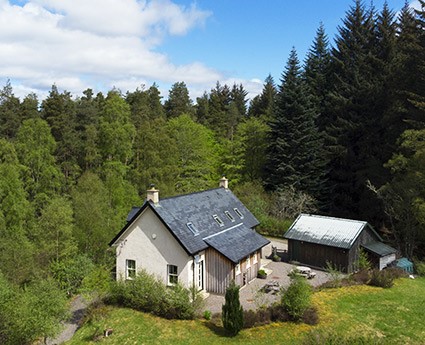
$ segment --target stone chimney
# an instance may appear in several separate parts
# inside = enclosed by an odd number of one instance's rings
[[[159,190],[157,190],[153,184],[149,187],[151,188],[147,190],[147,201],[151,201],[155,204],[157,204],[159,201]]]
[[[224,189],[228,189],[228,179],[224,176],[218,181],[220,181],[219,183],[219,187],[226,188]]]

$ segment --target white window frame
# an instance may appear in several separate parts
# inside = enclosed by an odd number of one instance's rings
[[[178,282],[178,266],[169,264],[167,266],[167,285],[172,286],[176,285]],[[174,269],[175,267],[175,271]]]
[[[225,214],[231,222],[235,222],[235,218],[231,215],[229,211],[226,211],[224,212]]]
[[[253,264],[257,264],[258,262],[258,255],[259,254],[255,253],[253,255]]]
[[[129,280],[133,280],[136,276],[136,260],[130,259],[126,259],[126,279]]]
[[[238,215],[241,220],[242,218],[243,220],[244,216],[240,211],[238,208],[234,208],[234,212]]]
[[[224,226],[224,222],[221,219],[217,214],[214,214],[213,217],[214,219],[220,227],[223,227]]]
[[[248,255],[246,259],[246,269],[250,268],[251,266],[251,261],[250,263],[251,259],[250,261],[250,255]]]

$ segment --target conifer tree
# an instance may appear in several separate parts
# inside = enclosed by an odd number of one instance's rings
[[[330,151],[331,162],[329,166],[328,187],[331,197],[330,213],[336,216],[347,217],[361,217],[373,222],[375,215],[379,213],[380,203],[368,189],[366,185],[368,179],[374,183],[379,180],[383,170],[381,160],[379,156],[382,145],[379,141],[379,134],[382,129],[382,112],[376,99],[380,82],[378,59],[376,55],[376,41],[374,15],[374,8],[367,10],[361,2],[357,0],[347,13],[342,26],[338,28],[338,33],[332,53],[331,63],[332,85],[326,117],[326,143]]]
[[[230,334],[234,336],[238,334],[243,327],[243,309],[240,304],[239,297],[239,287],[232,281],[231,285],[226,289],[225,298],[225,303],[222,307],[222,318],[223,326]]]
[[[265,121],[270,121],[273,115],[273,109],[277,92],[275,84],[273,79],[271,75],[269,74],[265,81],[263,86],[262,93],[258,95],[251,100],[250,106],[248,114],[250,116],[259,117],[263,117]]]
[[[328,96],[330,90],[329,81],[330,53],[328,39],[322,22],[317,30],[315,38],[312,45],[307,54],[304,71],[304,76],[311,98],[312,105],[315,109],[317,116],[315,120],[320,131],[323,131],[327,121],[322,118],[326,115],[325,106]]]
[[[168,118],[172,118],[177,117],[183,114],[187,114],[191,116],[193,115],[193,108],[192,101],[189,96],[189,92],[185,83],[183,82],[178,82],[173,84],[169,92],[168,98],[164,104],[165,113]]]
[[[22,119],[22,115],[20,109],[21,104],[19,98],[15,97],[13,93],[13,89],[9,80],[0,92],[0,137],[7,138],[14,138],[21,123]]]
[[[322,148],[322,144],[319,138],[317,129],[314,122],[315,116],[304,80],[302,78],[298,59],[295,49],[293,49],[288,60],[276,98],[274,117],[270,124],[270,133],[267,166],[267,187],[273,190],[286,188],[291,186],[296,189],[313,195],[317,194],[322,167],[320,162],[321,158],[319,152]]]

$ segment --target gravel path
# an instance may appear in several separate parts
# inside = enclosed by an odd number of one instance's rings
[[[63,323],[64,328],[60,334],[54,339],[48,339],[46,343],[48,345],[58,345],[70,340],[78,328],[79,322],[83,317],[85,313],[87,307],[87,303],[81,295],[77,295],[71,302],[70,311],[72,314],[71,318],[66,322]]]

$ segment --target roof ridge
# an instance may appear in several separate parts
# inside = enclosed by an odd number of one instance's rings
[[[369,223],[367,221],[351,219],[347,218],[337,217],[321,215],[313,214],[301,213],[300,216],[308,216],[313,217],[330,219],[346,221],[361,223],[365,224]]]
[[[205,240],[221,234],[238,227],[244,224],[243,223],[242,221],[241,223],[237,224],[226,229],[224,229],[221,231],[205,237],[201,239],[204,240]]]
[[[199,194],[211,191],[223,189],[222,187],[215,187],[217,188],[208,189],[200,191],[193,192],[185,194],[181,194],[168,197],[162,198],[160,198],[159,203],[164,200],[168,200],[177,198],[189,196],[197,194]],[[229,191],[231,190],[229,189],[228,189]]]

